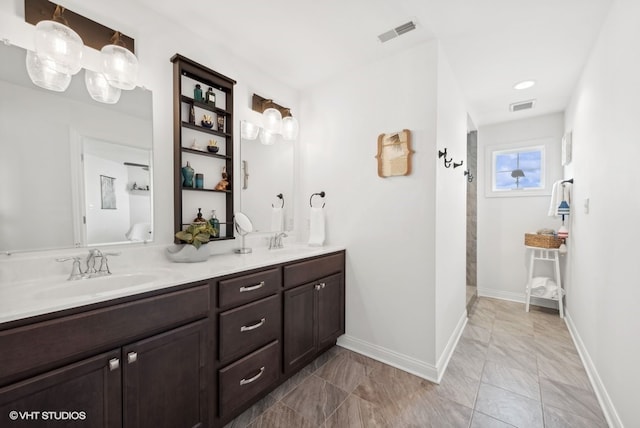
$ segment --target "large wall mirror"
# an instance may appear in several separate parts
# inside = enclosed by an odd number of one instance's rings
[[[110,105],[99,103],[91,99],[85,87],[83,71],[74,76],[68,89],[61,93],[40,89],[29,80],[25,65],[26,50],[18,47],[0,44],[0,172],[0,251],[7,252],[53,249],[145,241],[152,239],[152,93],[141,88],[123,92],[118,104]]]
[[[274,144],[268,145],[262,144],[259,138],[251,139],[241,137],[241,167],[240,174],[241,196],[241,209],[252,221],[254,228],[254,232],[272,232],[293,230],[294,225],[293,221],[294,161],[294,147],[295,141],[286,141],[279,137]]]

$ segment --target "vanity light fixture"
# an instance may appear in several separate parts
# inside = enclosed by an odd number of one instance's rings
[[[111,44],[102,47],[101,52],[102,72],[105,78],[109,83],[113,87],[126,90],[131,90],[135,88],[137,84],[138,72],[138,59],[133,53],[126,48],[126,45],[120,36],[120,32],[116,31],[111,39]]]
[[[257,138],[260,131],[260,127],[256,125],[251,122],[242,120],[241,123],[241,139],[254,140]]]
[[[94,100],[106,103],[116,103],[120,96],[120,89],[131,90],[137,85],[138,61],[133,52],[134,40],[120,33],[73,12],[47,0],[25,0],[25,21],[36,26],[35,37],[36,52],[26,55],[27,70],[33,83],[46,89],[63,92],[68,86],[72,76],[81,69],[82,52],[85,45],[101,51],[101,63],[99,72],[87,70],[85,81],[88,92]],[[43,20],[43,16],[49,16],[53,15],[52,20]],[[132,46],[128,50],[127,45]],[[105,83],[111,87],[106,87]]]
[[[252,100],[252,110],[262,113],[263,121],[263,132],[260,133],[260,137],[264,144],[273,144],[277,135],[282,135],[283,139],[290,141],[294,140],[298,137],[299,128],[298,121],[292,115],[290,109],[276,104],[273,100],[264,98],[254,93]]]
[[[56,72],[71,75],[78,73],[81,69],[82,51],[84,45],[82,39],[69,25],[63,14],[65,9],[57,4],[51,20],[44,20],[37,23],[35,33],[35,46],[37,55],[45,66],[50,68]]]

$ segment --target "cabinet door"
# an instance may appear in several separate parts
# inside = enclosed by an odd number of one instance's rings
[[[179,427],[204,427],[208,425],[206,375],[205,371],[207,326],[205,319],[132,344],[123,348],[124,416],[124,424],[125,428],[138,427],[172,428]]]
[[[337,337],[344,333],[344,286],[342,274],[337,274],[322,279],[318,281],[321,288],[318,292],[318,323],[317,327],[318,340],[317,347],[322,350],[336,341]]]
[[[316,315],[315,305],[317,292],[315,283],[309,283],[284,292],[284,367],[285,373],[289,373],[306,361],[315,353],[316,347],[316,333],[315,335]]]
[[[101,354],[0,389],[0,426],[13,427],[54,427],[71,426],[115,428],[122,425],[121,373],[120,350]]]

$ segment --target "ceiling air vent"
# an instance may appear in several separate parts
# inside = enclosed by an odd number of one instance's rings
[[[378,36],[379,40],[383,43],[388,41],[394,38],[404,34],[415,29],[416,29],[416,24],[413,20],[403,24],[390,30],[383,33]]]
[[[530,109],[534,107],[536,100],[534,99],[535,100],[530,100],[514,103],[509,106],[510,111],[515,112]]]

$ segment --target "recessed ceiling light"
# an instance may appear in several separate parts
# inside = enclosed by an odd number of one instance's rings
[[[533,80],[524,80],[526,81],[522,81],[514,85],[513,88],[517,90],[521,90],[529,88],[535,85],[537,83]]]

